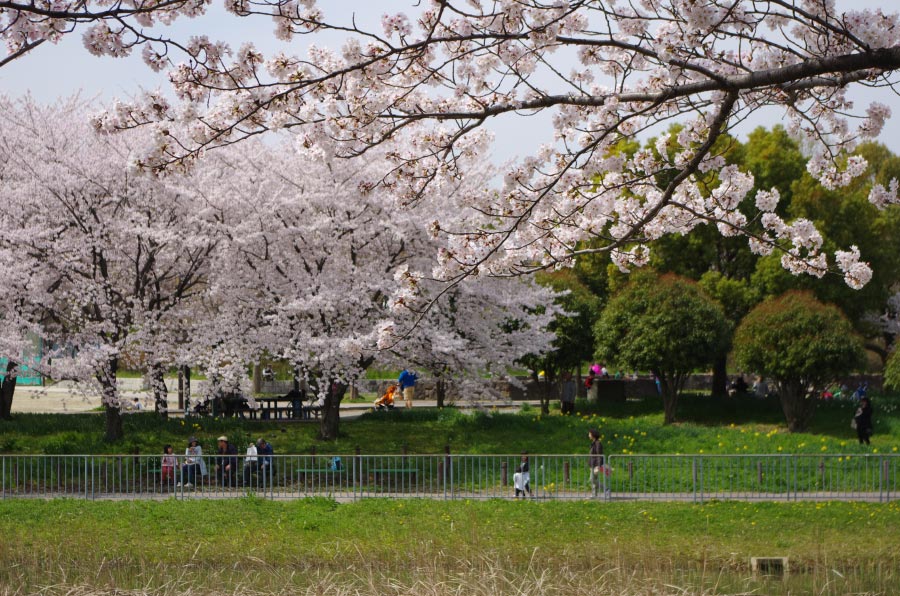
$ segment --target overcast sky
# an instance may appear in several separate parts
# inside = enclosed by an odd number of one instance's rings
[[[97,96],[106,103],[116,97],[128,99],[144,89],[168,89],[164,74],[153,73],[141,60],[139,50],[125,59],[95,58],[84,49],[80,31],[65,37],[59,44],[44,44],[27,55],[0,69],[0,92],[13,96],[20,96],[30,92],[36,99],[47,102],[80,91],[87,97]],[[236,48],[242,41],[250,40],[267,55],[278,49],[302,55],[312,37],[299,37],[289,45],[274,39],[271,19],[261,17],[237,18],[226,13],[221,7],[221,0],[213,0],[213,6],[206,16],[196,19],[180,19],[166,31],[172,38],[185,39],[192,35],[205,34],[214,39],[226,40]],[[519,118],[512,118],[492,124],[496,135],[495,158],[504,159],[529,152],[539,144],[551,141],[549,121],[545,115],[524,126]],[[360,24],[379,28],[380,14],[405,10],[413,13],[412,0],[333,0],[320,3],[326,7],[326,17],[348,19],[352,13]],[[852,98],[862,105],[876,98],[893,108],[894,115],[885,128],[880,139],[895,152],[900,153],[900,102],[893,93],[860,89]],[[895,0],[837,0],[838,9],[882,7],[886,11],[900,9],[900,3]],[[758,115],[739,129],[738,134],[745,134],[758,125],[771,126],[779,122],[782,115],[774,110]],[[338,47],[340,38],[315,36],[316,44]]]

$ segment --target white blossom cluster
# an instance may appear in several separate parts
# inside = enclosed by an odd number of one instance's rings
[[[725,236],[746,236],[755,252],[781,251],[785,267],[796,273],[841,269],[853,287],[865,279],[862,262],[844,268],[845,257],[823,255],[805,224],[779,223],[770,217],[766,235],[751,232],[754,218],[772,214],[778,196],[758,193],[759,215],[749,218],[738,208],[754,184],[751,176],[725,164],[715,142],[732,124],[765,107],[781,109],[791,133],[812,148],[809,170],[827,189],[843,187],[867,168],[863,158],[848,156],[859,140],[878,136],[891,110],[879,102],[857,109],[847,95],[852,86],[893,84],[900,59],[900,23],[896,14],[877,10],[836,10],[833,0],[673,0],[598,2],[516,0],[430,1],[413,6],[410,12],[384,15],[380,28],[366,29],[322,3],[281,0],[245,0],[231,6],[236,14],[270,13],[280,38],[338,32],[346,39],[340,48],[311,43],[305,55],[263,55],[249,43],[236,50],[206,37],[192,38],[179,62],[165,41],[148,41],[145,56],[154,68],[166,67],[181,105],[172,107],[155,96],[116,107],[95,120],[99,130],[151,125],[157,130],[156,145],[136,162],[140,169],[154,171],[186,165],[208,148],[232,143],[267,130],[289,128],[298,131],[305,147],[325,147],[344,158],[379,149],[387,162],[365,185],[388,187],[404,207],[418,204],[429,186],[465,178],[472,158],[489,156],[492,139],[484,123],[550,111],[554,135],[536,152],[510,164],[490,190],[473,192],[466,204],[483,215],[443,247],[439,276],[506,274],[571,263],[589,240],[593,251],[605,252],[623,270],[647,261],[646,242],[670,234],[684,234],[699,225],[714,225]],[[624,153],[621,143],[641,134],[658,134],[655,148]],[[897,183],[874,187],[870,200],[879,207],[897,202]],[[675,136],[659,133],[674,121],[683,126]],[[717,172],[717,185],[707,190],[704,177]]]

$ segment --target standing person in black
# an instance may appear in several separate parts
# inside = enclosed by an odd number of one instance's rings
[[[225,435],[218,438],[218,452],[215,469],[216,469],[217,481],[220,486],[234,486],[236,478],[238,459],[236,446],[230,443]]]
[[[592,497],[597,498],[600,493],[600,478],[605,474],[604,465],[603,447],[600,441],[600,432],[593,428],[589,430],[589,437],[591,441],[589,462],[590,472],[590,480],[592,493]],[[608,492],[607,488],[604,493]]]
[[[859,443],[869,445],[871,436],[873,431],[872,414],[872,408],[868,397],[862,397],[859,402],[859,406],[854,417],[854,422],[858,437]]]

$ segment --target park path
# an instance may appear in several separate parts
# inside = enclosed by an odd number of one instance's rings
[[[99,412],[102,402],[99,394],[83,391],[71,383],[62,382],[46,387],[38,387],[20,386],[16,388],[12,413],[80,413]],[[141,389],[141,379],[119,379],[119,385],[121,394],[126,402],[131,402],[136,396],[146,408],[152,408],[152,401],[149,392]],[[352,418],[372,409],[371,403],[343,401],[341,408],[343,418]],[[471,403],[464,406],[472,409],[496,407],[502,409],[517,409],[522,402],[512,402]],[[177,409],[178,397],[177,392],[171,390],[168,394],[170,414],[176,417],[184,414]],[[436,400],[419,399],[414,402],[414,407],[436,407]],[[539,405],[539,401],[534,400],[527,402],[533,405]],[[173,386],[172,381],[168,380],[168,385]]]

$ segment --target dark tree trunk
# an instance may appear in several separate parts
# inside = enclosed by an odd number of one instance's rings
[[[123,420],[120,408],[106,405],[106,427],[104,440],[108,442],[117,442],[124,438]]]
[[[326,395],[325,402],[322,408],[319,436],[319,440],[332,441],[337,439],[339,435],[340,411],[340,404],[347,390],[347,386],[334,382],[329,382],[328,389]]]
[[[677,408],[681,382],[679,376],[663,373],[660,371],[653,371],[654,375],[659,379],[664,409],[664,424],[671,424],[677,422]]]
[[[149,378],[151,387],[154,397],[154,405],[156,413],[164,420],[168,418],[168,392],[164,378],[164,369],[160,366],[153,366],[149,372]]]
[[[6,372],[2,381],[0,381],[0,419],[11,420],[11,408],[15,389],[17,382],[16,369],[18,365],[10,359],[7,363]]]
[[[716,357],[713,367],[712,390],[712,396],[719,398],[727,397],[727,386],[728,382],[727,375],[727,354],[722,354]]]
[[[105,440],[108,442],[115,442],[121,440],[124,436],[123,422],[121,412],[121,406],[117,388],[117,384],[116,375],[118,367],[118,360],[115,357],[108,362],[106,370],[96,376],[101,385],[102,396],[106,414],[106,419]]]
[[[437,406],[439,409],[444,407],[445,403],[446,393],[446,381],[442,378],[438,378],[436,382],[436,391],[435,389]]]
[[[780,403],[790,432],[802,432],[806,430],[814,415],[817,400],[810,396],[805,384],[798,381],[792,382],[777,382]]]
[[[548,367],[545,370],[544,380],[542,390],[540,393],[541,405],[541,413],[548,416],[550,412],[550,404],[552,400],[558,399],[557,391],[558,387],[556,383],[556,377],[555,372],[552,368]]]

